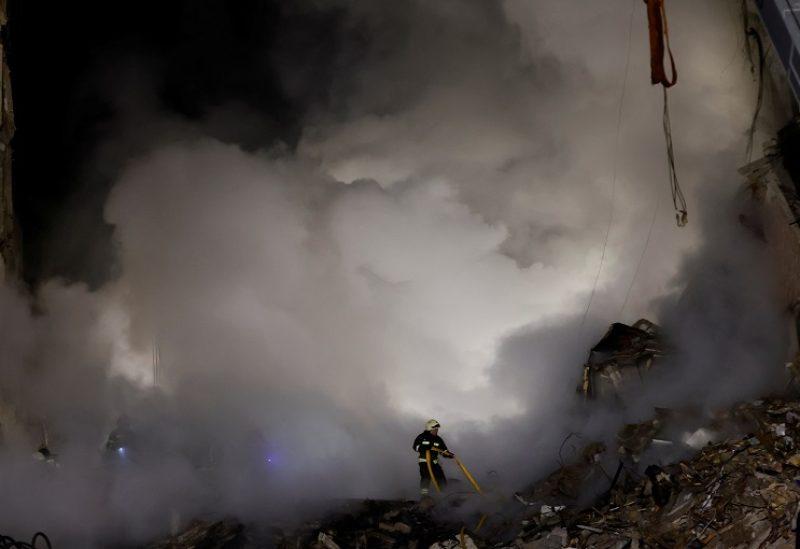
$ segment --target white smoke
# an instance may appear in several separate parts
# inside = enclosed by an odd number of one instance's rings
[[[722,2],[673,2],[668,9],[681,82],[670,94],[679,171],[690,203],[688,228],[675,228],[668,193],[659,90],[649,87],[644,12],[639,2],[616,2],[614,7],[564,0],[557,2],[309,3],[312,10],[345,9],[342,28],[370,37],[363,53],[343,46],[340,71],[330,85],[329,102],[309,107],[298,147],[250,151],[205,135],[203,126],[171,133],[150,121],[128,129],[139,144],[119,169],[104,215],[114,230],[118,276],[97,292],[52,281],[38,291],[35,315],[10,290],[3,291],[3,364],[11,387],[25,387],[11,401],[58,432],[68,466],[59,471],[69,485],[36,515],[24,504],[12,520],[33,525],[37,519],[68,533],[78,511],[63,514],[72,490],[90,489],[112,501],[107,515],[128,523],[130,536],[150,535],[165,528],[153,509],[198,512],[206,504],[243,513],[305,498],[410,496],[414,491],[415,469],[409,443],[430,415],[481,470],[503,468],[509,485],[523,483],[552,462],[565,430],[586,421],[573,413],[572,396],[586,351],[609,322],[651,316],[703,270],[694,252],[719,248],[715,263],[725,265],[743,250],[722,245],[725,231],[708,231],[709,194],[725,200],[735,192],[753,94],[739,57],[737,26]],[[94,480],[103,438],[120,412],[173,453],[147,469],[145,488],[131,489],[131,498]],[[729,342],[712,340],[693,364],[691,397],[716,371],[714,352]],[[191,462],[204,453],[226,456],[217,492],[208,488]],[[252,451],[269,453],[270,470],[260,485],[238,459]],[[676,334],[688,348],[701,332],[736,313],[725,310]],[[737,330],[770,328],[773,311],[767,306]],[[765,335],[744,367],[747,372],[777,344]],[[728,277],[730,296],[749,275],[747,261],[736,262],[743,278]],[[284,65],[283,80],[297,87],[303,70]],[[716,401],[744,395],[742,386],[725,385]],[[154,505],[146,486],[164,487]],[[762,297],[753,291],[733,311]],[[623,83],[631,29],[630,71]],[[6,493],[26,489],[19,483],[4,486]],[[237,111],[223,107],[226,126]],[[153,357],[158,356],[160,376],[153,376]],[[735,356],[724,367],[738,373]],[[104,525],[91,522],[102,538]]]

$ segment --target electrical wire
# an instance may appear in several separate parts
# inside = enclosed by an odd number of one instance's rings
[[[743,47],[748,61],[750,62],[750,69],[751,73],[755,73],[755,66],[753,62],[753,52],[748,38],[748,34],[750,27],[749,18],[749,9],[747,0],[741,0],[740,8],[742,28],[744,39]]]
[[[0,534],[0,549],[52,549],[51,543],[48,537],[42,532],[36,532],[34,535],[30,543],[18,541],[8,536]],[[41,539],[45,545],[40,547],[37,542]]]
[[[753,38],[756,42],[758,53],[759,64],[758,73],[758,89],[757,100],[750,126],[748,130],[747,138],[746,157],[748,162],[751,161],[756,127],[758,119],[763,102],[765,57],[764,50],[761,38],[759,34],[755,29],[751,27],[747,31],[745,38],[746,43],[749,44],[749,39]]]
[[[677,81],[677,73],[670,45],[668,21],[665,7],[662,0],[659,10],[660,19],[663,25],[663,39],[666,50],[669,53],[673,77],[671,81],[667,80],[665,76],[660,80],[652,80],[654,84],[661,83],[663,91],[663,115],[662,120],[667,152],[668,168],[668,176],[678,228],[686,225],[688,221],[687,204],[677,176],[669,109],[667,88],[672,87]]]
[[[668,102],[668,94],[666,86],[662,86],[663,92],[663,127],[666,146],[670,186],[675,213],[678,227],[682,227],[686,225],[688,221],[687,204],[677,176],[674,151],[672,137],[671,123]]]
[[[594,280],[588,302],[581,321],[580,327],[582,328],[587,318],[597,287],[604,263],[611,229],[613,223],[615,211],[615,201],[618,166],[619,141],[625,96],[627,84],[630,62],[634,16],[637,0],[632,0],[629,22],[629,28],[627,50],[622,89],[619,103],[617,119],[612,172],[611,207],[599,265]]]
[[[634,274],[628,287],[626,293],[624,300],[617,317],[621,318],[628,303],[632,290],[636,281],[647,250],[649,246],[655,223],[657,219],[662,199],[661,193],[658,193],[658,197],[656,203],[653,213],[645,242],[641,252],[635,269]]]

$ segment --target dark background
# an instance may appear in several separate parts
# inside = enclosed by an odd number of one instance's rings
[[[7,43],[17,130],[13,142],[14,204],[23,239],[24,280],[31,286],[55,276],[96,286],[109,277],[113,262],[110,228],[102,222],[102,208],[112,182],[108,174],[92,167],[98,144],[118,138],[119,95],[124,92],[126,70],[133,65],[145,72],[160,109],[188,122],[200,121],[213,109],[234,101],[259,115],[264,131],[222,136],[248,147],[257,147],[278,140],[293,148],[299,134],[301,120],[310,106],[324,103],[332,74],[332,61],[337,54],[337,11],[305,11],[297,3],[268,0],[170,0],[53,2],[33,0],[10,0]],[[288,72],[294,76],[290,88],[283,83]]]

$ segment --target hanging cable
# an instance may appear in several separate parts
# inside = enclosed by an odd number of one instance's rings
[[[651,80],[653,84],[662,83],[664,108],[663,117],[663,125],[667,152],[670,186],[678,226],[682,227],[688,222],[686,201],[676,175],[674,153],[671,132],[671,122],[669,114],[667,88],[677,83],[677,73],[673,56],[669,46],[668,27],[663,0],[648,1],[648,20],[650,33],[651,55]],[[632,278],[625,295],[618,317],[622,317],[639,273],[650,242],[661,202],[661,195],[659,194],[653,213],[644,245],[641,252]],[[663,66],[664,42],[669,53],[673,77],[671,81],[667,79]],[[763,60],[763,54],[759,38],[759,55]],[[743,1],[742,10],[747,9]],[[745,46],[749,48],[749,41]],[[745,18],[745,29],[747,24]]]
[[[30,543],[18,541],[8,536],[0,535],[0,549],[40,549],[44,548],[48,549],[52,549],[51,543],[48,537],[42,532],[37,532],[33,537]],[[45,544],[40,547],[38,544],[39,539]]]
[[[748,37],[750,26],[749,22],[750,18],[748,4],[748,0],[741,0],[740,8],[742,28],[744,39],[743,45],[747,60],[750,62],[750,70],[751,74],[755,72],[755,65],[753,61],[753,52]]]
[[[636,281],[647,250],[649,246],[655,223],[657,219],[661,203],[661,193],[658,193],[658,196],[651,220],[646,239],[637,263],[634,274],[628,287],[626,293],[624,300],[617,317],[621,318],[627,305],[633,287]]]
[[[678,75],[673,55],[670,47],[668,21],[664,4],[664,0],[646,0],[648,7],[648,21],[651,57],[651,84],[661,84],[663,91],[663,127],[667,153],[669,180],[677,224],[680,227],[686,226],[688,219],[687,204],[677,176],[668,101],[667,88],[674,86],[677,82]],[[671,79],[667,77],[664,65],[664,57],[665,53],[669,55],[672,75]]]
[[[637,0],[632,0],[631,9],[629,20],[629,28],[627,50],[622,87],[617,115],[616,132],[613,160],[611,198],[611,207],[599,264],[594,280],[587,305],[582,318],[580,326],[582,328],[587,318],[596,290],[603,267],[611,228],[613,224],[615,209],[615,203],[618,163],[619,142],[624,103],[629,70],[630,62],[633,26],[635,9]]]
[[[675,164],[675,158],[673,146],[671,125],[668,102],[667,86],[663,86],[663,100],[664,104],[663,117],[663,126],[666,145],[669,175],[670,186],[675,214],[678,227],[682,227],[686,225],[688,221],[687,204],[677,176]]]
[[[754,137],[758,118],[763,102],[764,80],[765,54],[762,41],[760,35],[754,28],[750,27],[747,31],[745,38],[746,43],[749,44],[749,39],[752,38],[755,40],[757,47],[759,64],[758,69],[758,89],[756,105],[747,135],[746,157],[748,162],[751,162]]]
[[[671,87],[675,85],[678,77],[674,58],[670,47],[667,17],[663,0],[645,0],[648,7],[648,22],[651,59],[651,81],[652,85],[659,84],[665,87]],[[672,76],[671,80],[667,77],[664,65],[664,58],[665,53],[669,54]]]
[[[152,365],[153,363],[152,376],[153,386],[155,387],[159,385],[161,375],[160,356],[160,349],[158,341],[158,338],[155,338],[153,343],[152,352]]]

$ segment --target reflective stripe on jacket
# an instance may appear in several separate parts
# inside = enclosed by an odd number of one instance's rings
[[[426,451],[434,449],[442,451],[447,451],[447,446],[441,437],[434,435],[429,431],[424,431],[415,438],[412,447],[416,453],[417,451],[419,456],[418,462],[426,462]],[[438,463],[439,452],[431,451],[431,459],[432,463]]]

